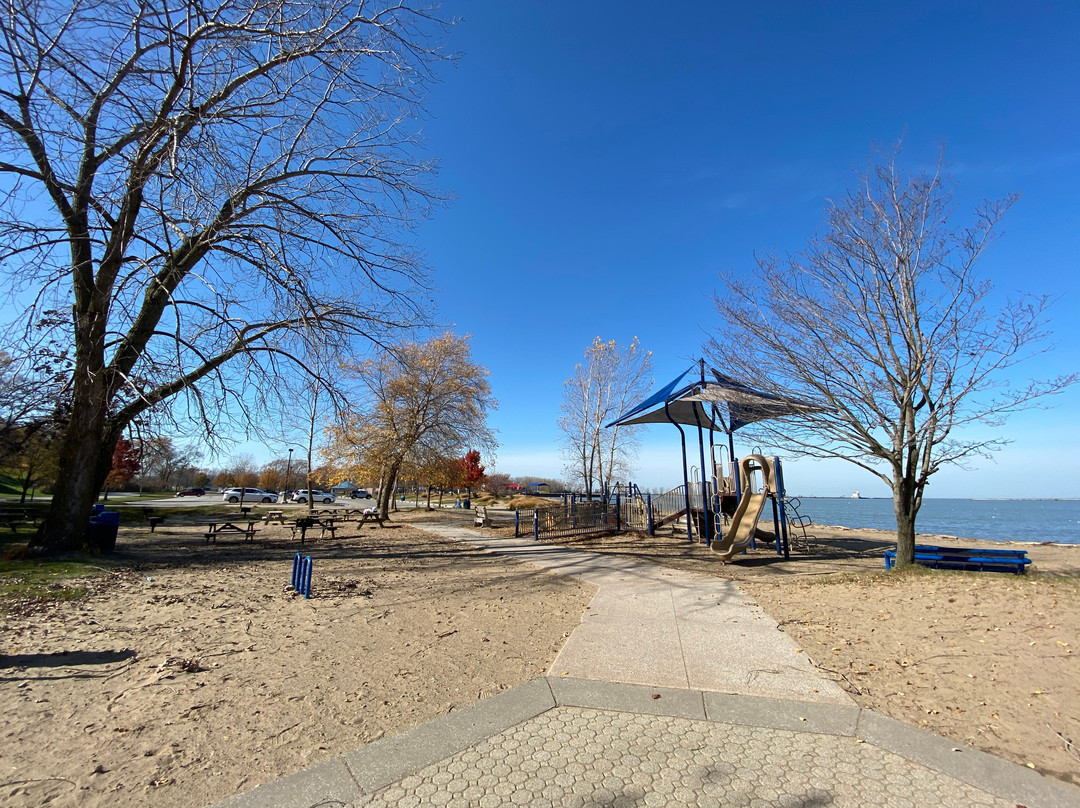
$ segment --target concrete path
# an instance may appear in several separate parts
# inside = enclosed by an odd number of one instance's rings
[[[757,607],[745,602],[733,582],[670,570],[630,559],[541,545],[433,523],[416,526],[596,584],[600,590],[549,671],[550,675],[415,728],[220,803],[218,808],[313,808],[317,806],[618,806],[973,806],[1059,808],[1080,806],[1080,791],[1030,770],[858,708],[838,686],[818,674],[776,623]]]
[[[531,540],[490,537],[435,522],[415,525],[446,538],[464,541],[562,574],[577,577],[600,587],[580,625],[571,635],[551,667],[552,673],[581,679],[849,704],[851,699],[836,683],[822,677],[771,617],[755,605],[750,605],[732,581],[668,569],[622,556],[606,555],[538,544]]]

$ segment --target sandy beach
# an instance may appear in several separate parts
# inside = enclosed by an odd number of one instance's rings
[[[727,565],[718,564],[708,548],[687,542],[684,535],[649,536],[628,534],[565,541],[575,547],[651,559],[668,566],[736,580],[749,599],[762,606],[826,674],[839,683],[861,706],[1033,768],[1047,775],[1080,785],[1080,546],[1022,543],[1004,545],[1027,550],[1033,566],[1027,575],[915,569],[899,574],[885,572],[882,552],[896,542],[888,532],[815,525],[810,542],[795,548],[788,562],[777,556],[773,547],[759,547]],[[1003,543],[927,535],[918,540],[939,545],[1002,547]]]
[[[142,526],[121,529],[117,565],[84,582],[90,594],[71,602],[20,605],[2,616],[4,642],[0,650],[4,804],[14,806],[189,806],[210,804],[542,675],[592,599],[593,588],[432,536],[408,524],[431,513],[400,513],[384,528],[340,529],[335,539],[311,542],[315,596],[308,601],[288,589],[295,543],[283,527],[263,526],[255,543],[205,544],[200,524],[177,516],[151,534]],[[925,571],[885,575],[881,558],[888,534],[822,528],[786,562],[761,549],[730,565],[717,564],[710,551],[676,536],[622,535],[568,542],[582,549],[631,555],[661,564],[731,578],[782,625],[817,666],[840,683],[860,705],[1073,782],[1080,782],[1080,758],[1071,742],[1080,739],[1080,665],[1075,648],[1080,617],[1080,547],[1028,546],[1035,568],[1029,576]],[[470,513],[457,511],[440,516],[471,527]],[[509,517],[500,513],[494,531],[511,532]]]

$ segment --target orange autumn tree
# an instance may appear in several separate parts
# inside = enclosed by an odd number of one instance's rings
[[[465,456],[459,459],[460,475],[469,492],[470,498],[472,494],[472,489],[480,484],[485,478],[485,466],[480,463],[480,452],[474,449],[467,452]]]
[[[141,452],[131,441],[125,438],[119,438],[112,455],[112,467],[105,479],[104,488],[104,498],[107,499],[109,490],[121,488],[131,481],[141,469]]]
[[[424,342],[405,342],[374,359],[342,366],[345,376],[355,382],[356,392],[353,403],[327,432],[331,452],[349,456],[352,463],[379,470],[380,489],[377,509],[386,519],[395,487],[406,461],[421,466],[425,458],[456,455],[477,446],[493,450],[495,443],[494,434],[487,424],[487,414],[498,406],[488,383],[489,370],[471,360],[469,337],[448,333]]]

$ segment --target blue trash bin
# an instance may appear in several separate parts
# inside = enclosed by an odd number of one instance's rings
[[[462,501],[462,508],[467,510],[471,508],[471,500],[468,498],[464,498]]]
[[[103,510],[89,519],[88,543],[93,550],[105,553],[114,551],[117,539],[120,516],[118,512]]]

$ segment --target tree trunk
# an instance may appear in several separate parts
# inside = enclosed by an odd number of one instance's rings
[[[26,473],[22,481],[22,487],[20,499],[20,505],[25,505],[27,495],[33,483],[33,476],[34,474],[33,465],[31,464]]]
[[[918,509],[915,500],[915,492],[905,479],[894,483],[894,508],[897,525],[897,541],[896,566],[901,567],[909,566],[914,564],[915,530],[915,522]]]
[[[43,523],[30,542],[30,547],[40,554],[79,550],[84,544],[92,508],[96,501],[111,467],[113,451],[122,428],[106,423],[104,404],[80,404],[77,398],[59,453],[61,461],[50,508]]]
[[[391,465],[386,474],[385,480],[385,484],[380,491],[377,506],[381,519],[389,519],[390,503],[395,491],[397,478],[400,468],[400,462],[396,462]]]

